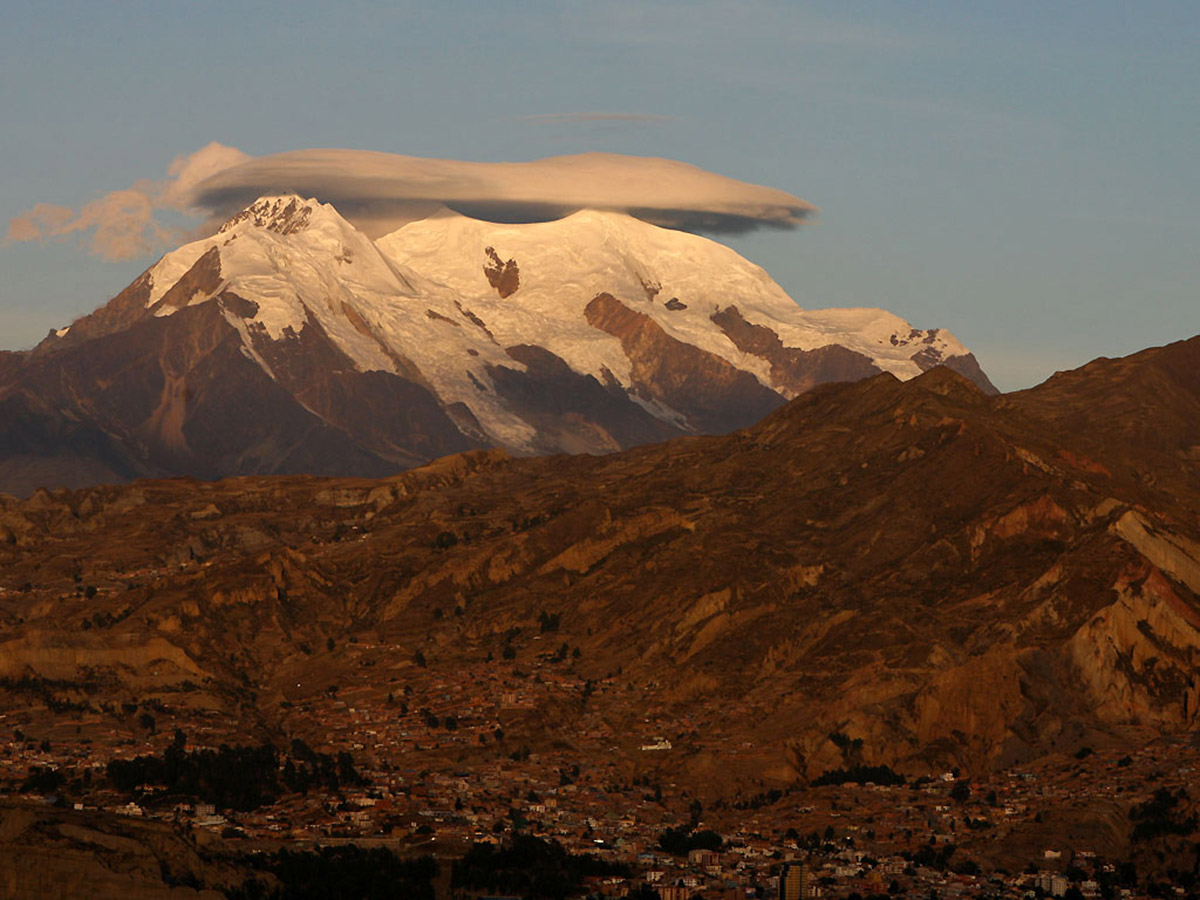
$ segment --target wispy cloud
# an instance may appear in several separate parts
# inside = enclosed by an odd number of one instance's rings
[[[614,122],[641,123],[663,123],[675,121],[677,117],[671,115],[657,114],[605,112],[566,112],[562,113],[547,113],[519,116],[518,120],[523,121],[553,123]]]
[[[224,169],[251,158],[239,150],[213,142],[195,153],[178,158],[169,166],[166,179],[157,180],[142,179],[127,188],[113,191],[78,208],[41,203],[11,219],[2,244],[78,237],[91,255],[110,260],[134,259],[179,242],[186,234],[161,222],[155,215],[161,210],[173,210],[203,214],[193,201],[196,185]]]

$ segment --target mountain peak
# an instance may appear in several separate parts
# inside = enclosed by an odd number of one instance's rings
[[[227,220],[221,227],[218,233],[224,233],[244,222],[284,235],[288,235],[306,229],[316,208],[320,207],[319,201],[311,199],[305,199],[293,194],[261,197],[244,209]]]
[[[665,229],[621,212],[584,209],[557,221],[499,224],[444,210],[374,240],[329,204],[285,190],[258,198],[213,234],[171,251],[112,303],[76,324],[44,351],[83,369],[74,377],[129,401],[105,419],[86,409],[40,428],[39,433],[68,433],[75,421],[97,421],[93,442],[110,458],[107,435],[129,435],[130,465],[106,469],[120,476],[185,471],[205,475],[296,470],[376,474],[474,446],[499,446],[515,454],[604,452],[694,432],[726,432],[751,425],[770,410],[824,382],[856,380],[885,372],[904,380],[942,363],[983,380],[966,348],[944,330],[918,330],[897,316],[875,309],[803,310],[761,269],[726,246],[696,235]],[[102,360],[81,347],[101,335],[112,338]],[[55,377],[40,389],[46,395],[72,380]],[[222,346],[221,368],[207,349],[216,344]],[[72,395],[51,409],[81,402]]]
[[[940,364],[927,370],[910,381],[912,385],[932,393],[971,403],[985,401],[988,393],[978,384],[962,373],[948,366]]]

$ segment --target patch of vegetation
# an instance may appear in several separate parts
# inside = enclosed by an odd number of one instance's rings
[[[343,786],[365,786],[369,781],[357,771],[351,753],[342,750],[335,755],[313,751],[303,740],[294,739],[291,744],[290,755],[283,763],[281,774],[283,783],[288,790],[297,793],[306,793],[317,786],[336,793]]]
[[[62,695],[72,693],[93,695],[106,685],[99,679],[89,677],[77,680],[67,680],[49,679],[34,675],[25,674],[18,678],[4,677],[0,679],[0,688],[14,694],[39,699],[51,712],[60,713],[89,710],[90,706],[86,703],[74,701]]]
[[[856,765],[846,769],[838,769],[825,772],[812,781],[812,786],[833,785],[839,785],[849,783],[861,784],[872,783],[882,785],[902,785],[906,783],[906,779],[886,765],[876,766]]]
[[[952,865],[951,869],[955,874],[973,876],[977,876],[981,874],[980,866],[974,860],[968,859],[963,859]]]
[[[544,514],[535,514],[537,515],[523,517],[512,520],[512,531],[516,533],[529,530],[545,523],[550,518]]]
[[[775,804],[785,796],[784,790],[776,789],[771,790],[754,795],[747,799],[738,800],[733,803],[733,808],[740,810],[755,810]]]
[[[969,799],[971,795],[971,789],[969,783],[965,780],[957,780],[950,792],[950,798],[961,804],[965,804]]]
[[[430,856],[403,860],[385,848],[364,849],[354,845],[323,847],[314,851],[295,852],[284,849],[269,855],[257,854],[244,860],[258,871],[270,873],[280,884],[270,890],[262,879],[253,878],[224,892],[230,900],[352,900],[379,900],[401,897],[417,900],[435,900],[433,882],[439,872],[438,863]]]
[[[915,866],[920,866],[945,872],[949,866],[949,861],[957,849],[954,844],[944,844],[940,848],[930,844],[926,844],[913,853],[902,852],[902,856]]]
[[[366,782],[355,768],[351,754],[342,751],[336,757],[314,752],[301,741],[293,741],[292,756],[282,757],[269,743],[254,747],[221,745],[218,749],[186,750],[186,735],[177,730],[173,743],[160,756],[146,755],[127,760],[115,759],[107,763],[106,774],[115,788],[126,793],[136,793],[142,785],[164,786],[168,797],[184,797],[211,803],[219,808],[247,812],[273,802],[284,789],[302,794],[316,786],[337,792],[343,784],[360,785]]]
[[[590,877],[619,876],[628,877],[631,873],[627,866],[606,861],[590,855],[574,855],[569,853],[556,841],[546,840],[527,834],[517,833],[502,845],[474,844],[461,860],[454,862],[451,884],[455,890],[559,900],[582,893],[584,879]]]
[[[89,630],[94,627],[100,629],[108,629],[128,618],[132,614],[133,606],[122,608],[115,616],[110,612],[95,612],[92,617],[85,619],[80,623],[83,630]],[[90,585],[85,595],[88,600],[95,597],[96,589]]]
[[[33,793],[45,795],[53,794],[61,787],[65,779],[62,773],[52,767],[32,766],[20,789],[24,793]]]
[[[659,837],[659,847],[664,851],[677,856],[685,856],[692,850],[701,849],[719,851],[724,843],[720,834],[710,830],[694,831],[686,824],[666,829]]]
[[[1196,831],[1200,820],[1195,813],[1185,817],[1180,805],[1189,798],[1186,790],[1182,788],[1174,792],[1161,786],[1149,800],[1132,808],[1130,812],[1130,819],[1135,823],[1131,837],[1133,841],[1148,840],[1167,835],[1189,836]]]
[[[861,750],[863,746],[862,738],[852,739],[844,733],[835,731],[829,734],[829,738],[838,748],[844,752]]]

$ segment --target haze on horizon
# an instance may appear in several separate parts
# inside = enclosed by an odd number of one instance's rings
[[[851,15],[836,3],[599,3],[506,6],[352,3],[335,11],[309,3],[169,9],[147,4],[74,10],[69,18],[41,6],[10,11],[0,42],[0,66],[13,89],[0,96],[0,221],[7,223],[44,204],[38,233],[17,224],[0,251],[0,349],[19,349],[102,303],[197,225],[191,192],[197,183],[231,165],[309,147],[344,147],[444,160],[503,162],[600,152],[675,160],[821,208],[818,224],[798,230],[753,228],[755,215],[741,218],[741,234],[717,236],[766,269],[803,307],[880,306],[923,327],[948,327],[971,349],[1002,390],[1023,387],[1098,355],[1119,355],[1200,332],[1196,212],[1200,191],[1193,150],[1200,142],[1200,67],[1193,49],[1200,34],[1200,7],[1161,1],[1129,6],[1010,4],[991,10],[928,2],[869,4]],[[120,262],[107,262],[94,225],[123,217],[148,223]],[[210,170],[161,176],[169,163],[215,143]],[[711,214],[702,197],[689,205]]]

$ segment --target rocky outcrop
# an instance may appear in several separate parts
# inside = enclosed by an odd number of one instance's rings
[[[530,345],[507,347],[507,354],[524,367],[519,369],[502,366],[488,366],[487,371],[494,389],[509,408],[536,428],[538,449],[542,452],[604,453],[671,438],[685,433],[682,429],[656,418],[617,384],[602,385],[595,377],[576,373],[560,358],[542,348]]]
[[[1186,586],[1193,592],[1200,594],[1200,545],[1181,534],[1174,534],[1164,526],[1152,526],[1134,510],[1129,510],[1113,522],[1112,531],[1128,542],[1158,568]],[[1200,614],[1193,623],[1200,626]]]
[[[518,265],[515,259],[502,260],[493,246],[489,246],[485,248],[486,261],[483,270],[488,282],[502,300],[516,293],[520,285],[520,274]]]
[[[232,217],[221,226],[219,233],[228,233],[234,231],[239,224],[248,222],[259,228],[284,236],[306,229],[312,218],[315,202],[305,202],[296,196],[264,198],[260,199]]]
[[[74,321],[66,331],[53,332],[29,354],[34,358],[63,349],[79,346],[89,340],[127,328],[144,318],[151,293],[152,281],[150,271],[145,271],[115,297],[93,312]]]
[[[925,372],[937,366],[944,366],[956,372],[974,383],[988,395],[998,395],[999,391],[983,371],[974,355],[970,353],[945,357],[926,348],[914,354],[911,358]]]
[[[178,281],[168,289],[156,303],[147,310],[151,315],[170,310],[177,311],[187,307],[195,297],[206,298],[217,290],[222,285],[220,255],[218,248],[214,247],[206,251]]]
[[[766,360],[770,364],[772,380],[794,394],[803,393],[822,383],[859,380],[879,373],[879,368],[867,357],[836,344],[808,351],[784,346],[777,333],[767,326],[753,324],[744,319],[735,305],[713,312],[711,318],[740,350]]]
[[[1129,571],[1112,586],[1117,600],[1102,608],[1069,639],[1067,646],[1072,660],[1087,689],[1096,716],[1113,723],[1139,723],[1163,728],[1192,727],[1200,720],[1200,679],[1196,674],[1200,665],[1200,613],[1195,604],[1195,593],[1185,599],[1153,568],[1144,564]]]
[[[672,337],[648,316],[630,308],[610,294],[601,292],[587,305],[585,313],[589,324],[619,339],[632,367],[632,390],[650,401],[658,401],[683,414],[690,430],[709,433],[726,431],[751,424],[783,403],[782,396],[762,384],[750,373],[738,369],[723,359]]]

